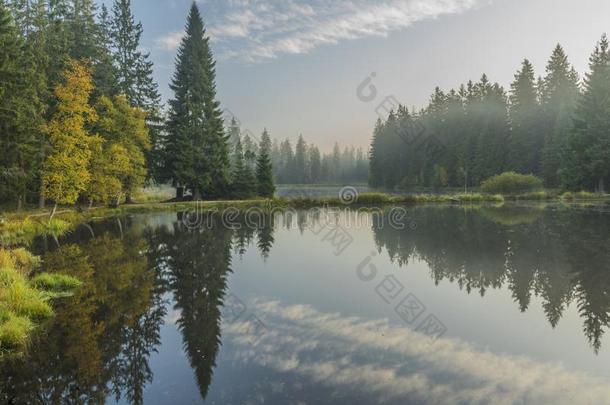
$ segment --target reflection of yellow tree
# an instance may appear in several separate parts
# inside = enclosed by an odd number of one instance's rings
[[[74,245],[67,245],[51,254],[45,256],[45,270],[50,271],[60,271],[79,278],[84,283],[74,296],[67,300],[60,302],[57,311],[57,316],[53,323],[53,328],[58,332],[61,338],[57,340],[65,363],[74,368],[76,374],[85,386],[93,386],[97,382],[102,366],[102,354],[97,344],[104,331],[103,324],[92,322],[96,311],[96,302],[90,298],[95,297],[95,272],[81,248]]]
[[[123,353],[128,339],[134,338],[132,331],[153,305],[155,273],[148,265],[146,240],[128,231],[123,240],[115,238],[107,233],[81,247],[74,245],[66,245],[44,257],[44,270],[72,275],[83,281],[83,286],[73,296],[58,303],[56,317],[49,323],[45,334],[41,334],[39,342],[34,342],[31,353],[22,359],[0,366],[2,377],[20,375],[8,386],[0,382],[1,401],[8,398],[18,403],[37,402],[40,397],[51,403],[78,402],[104,403],[112,384],[115,395],[122,392],[131,393],[129,401],[140,404],[142,387],[127,386],[135,379],[141,386],[152,377],[146,375],[143,381],[126,374],[140,372],[131,369],[130,360],[147,368],[140,359],[126,359]],[[158,329],[162,319],[155,319],[156,323],[148,332],[154,336],[136,336],[141,340],[149,340],[158,343]]]

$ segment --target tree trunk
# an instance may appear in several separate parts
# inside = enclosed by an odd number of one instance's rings
[[[23,198],[20,194],[17,198],[17,205],[16,209],[18,212],[21,211],[23,203]]]
[[[605,194],[605,182],[603,177],[601,177],[598,182],[598,193],[603,194]]]
[[[55,203],[53,207],[53,209],[50,215],[50,220],[53,219],[54,216],[57,210],[57,203]]]
[[[180,186],[177,186],[176,189],[176,200],[182,200],[184,197],[184,187]]]
[[[123,228],[120,218],[117,218],[118,227],[119,227],[121,241],[123,238]]]
[[[202,195],[200,190],[199,187],[195,187],[193,191],[193,199],[194,201],[198,201],[201,200],[201,195]]]
[[[93,229],[90,224],[86,223],[83,225],[89,230],[91,235],[94,240],[95,238],[95,234]]]
[[[40,209],[44,209],[45,207],[44,186],[44,184],[41,176],[41,181],[39,193],[39,197],[38,206]],[[45,157],[45,153],[44,140],[41,146],[41,162],[44,163]]]
[[[131,194],[129,193],[125,195],[127,196],[126,197],[125,204],[133,204],[133,200]]]

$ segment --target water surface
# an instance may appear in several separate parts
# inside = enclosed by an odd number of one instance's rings
[[[57,303],[57,315],[36,337],[27,356],[0,364],[0,403],[168,403],[251,404],[458,403],[597,404],[610,402],[610,357],[605,336],[610,320],[610,215],[602,208],[565,208],[554,206],[458,207],[410,207],[397,223],[395,210],[387,209],[382,213],[307,211],[233,219],[229,224],[218,217],[193,220],[189,215],[168,213],[131,216],[82,225],[74,233],[58,241],[39,239],[34,248],[44,258],[44,271],[60,271],[81,278],[85,283],[75,296]]]

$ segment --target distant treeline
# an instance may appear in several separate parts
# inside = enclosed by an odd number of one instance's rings
[[[273,138],[271,149],[271,159],[275,181],[280,184],[321,184],[344,183],[350,182],[355,183],[366,183],[368,178],[368,158],[362,148],[348,147],[341,149],[338,143],[335,143],[332,153],[322,154],[317,146],[312,143],[308,144],[303,137],[299,136],[295,146],[287,138],[282,141]],[[239,142],[246,160],[253,169],[259,152],[259,145],[248,132],[242,133],[238,123],[233,119],[227,130],[230,136],[230,143],[235,147]],[[266,129],[261,137],[269,136]]]
[[[370,154],[370,186],[386,188],[420,186],[449,187],[477,186],[486,178],[507,171],[533,174],[543,178],[546,186],[577,190],[583,189],[603,191],[610,185],[610,57],[608,40],[604,34],[590,58],[590,70],[581,82],[560,44],[555,48],[547,65],[544,77],[536,77],[533,66],[525,59],[508,91],[497,83],[492,83],[485,74],[477,83],[471,82],[446,92],[436,88],[427,107],[419,112],[411,112],[402,106],[391,112],[386,121],[378,120],[374,132]]]

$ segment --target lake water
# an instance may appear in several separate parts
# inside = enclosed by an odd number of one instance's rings
[[[169,213],[131,216],[82,225],[65,239],[37,240],[33,249],[44,257],[44,270],[72,274],[86,282],[76,295],[56,303],[56,317],[39,332],[26,356],[0,364],[0,403],[293,404],[561,404],[610,404],[610,352],[606,335],[610,319],[610,215],[605,208],[569,208],[552,206],[461,207],[437,206],[396,208],[370,212],[318,210],[307,212],[217,216]]]

